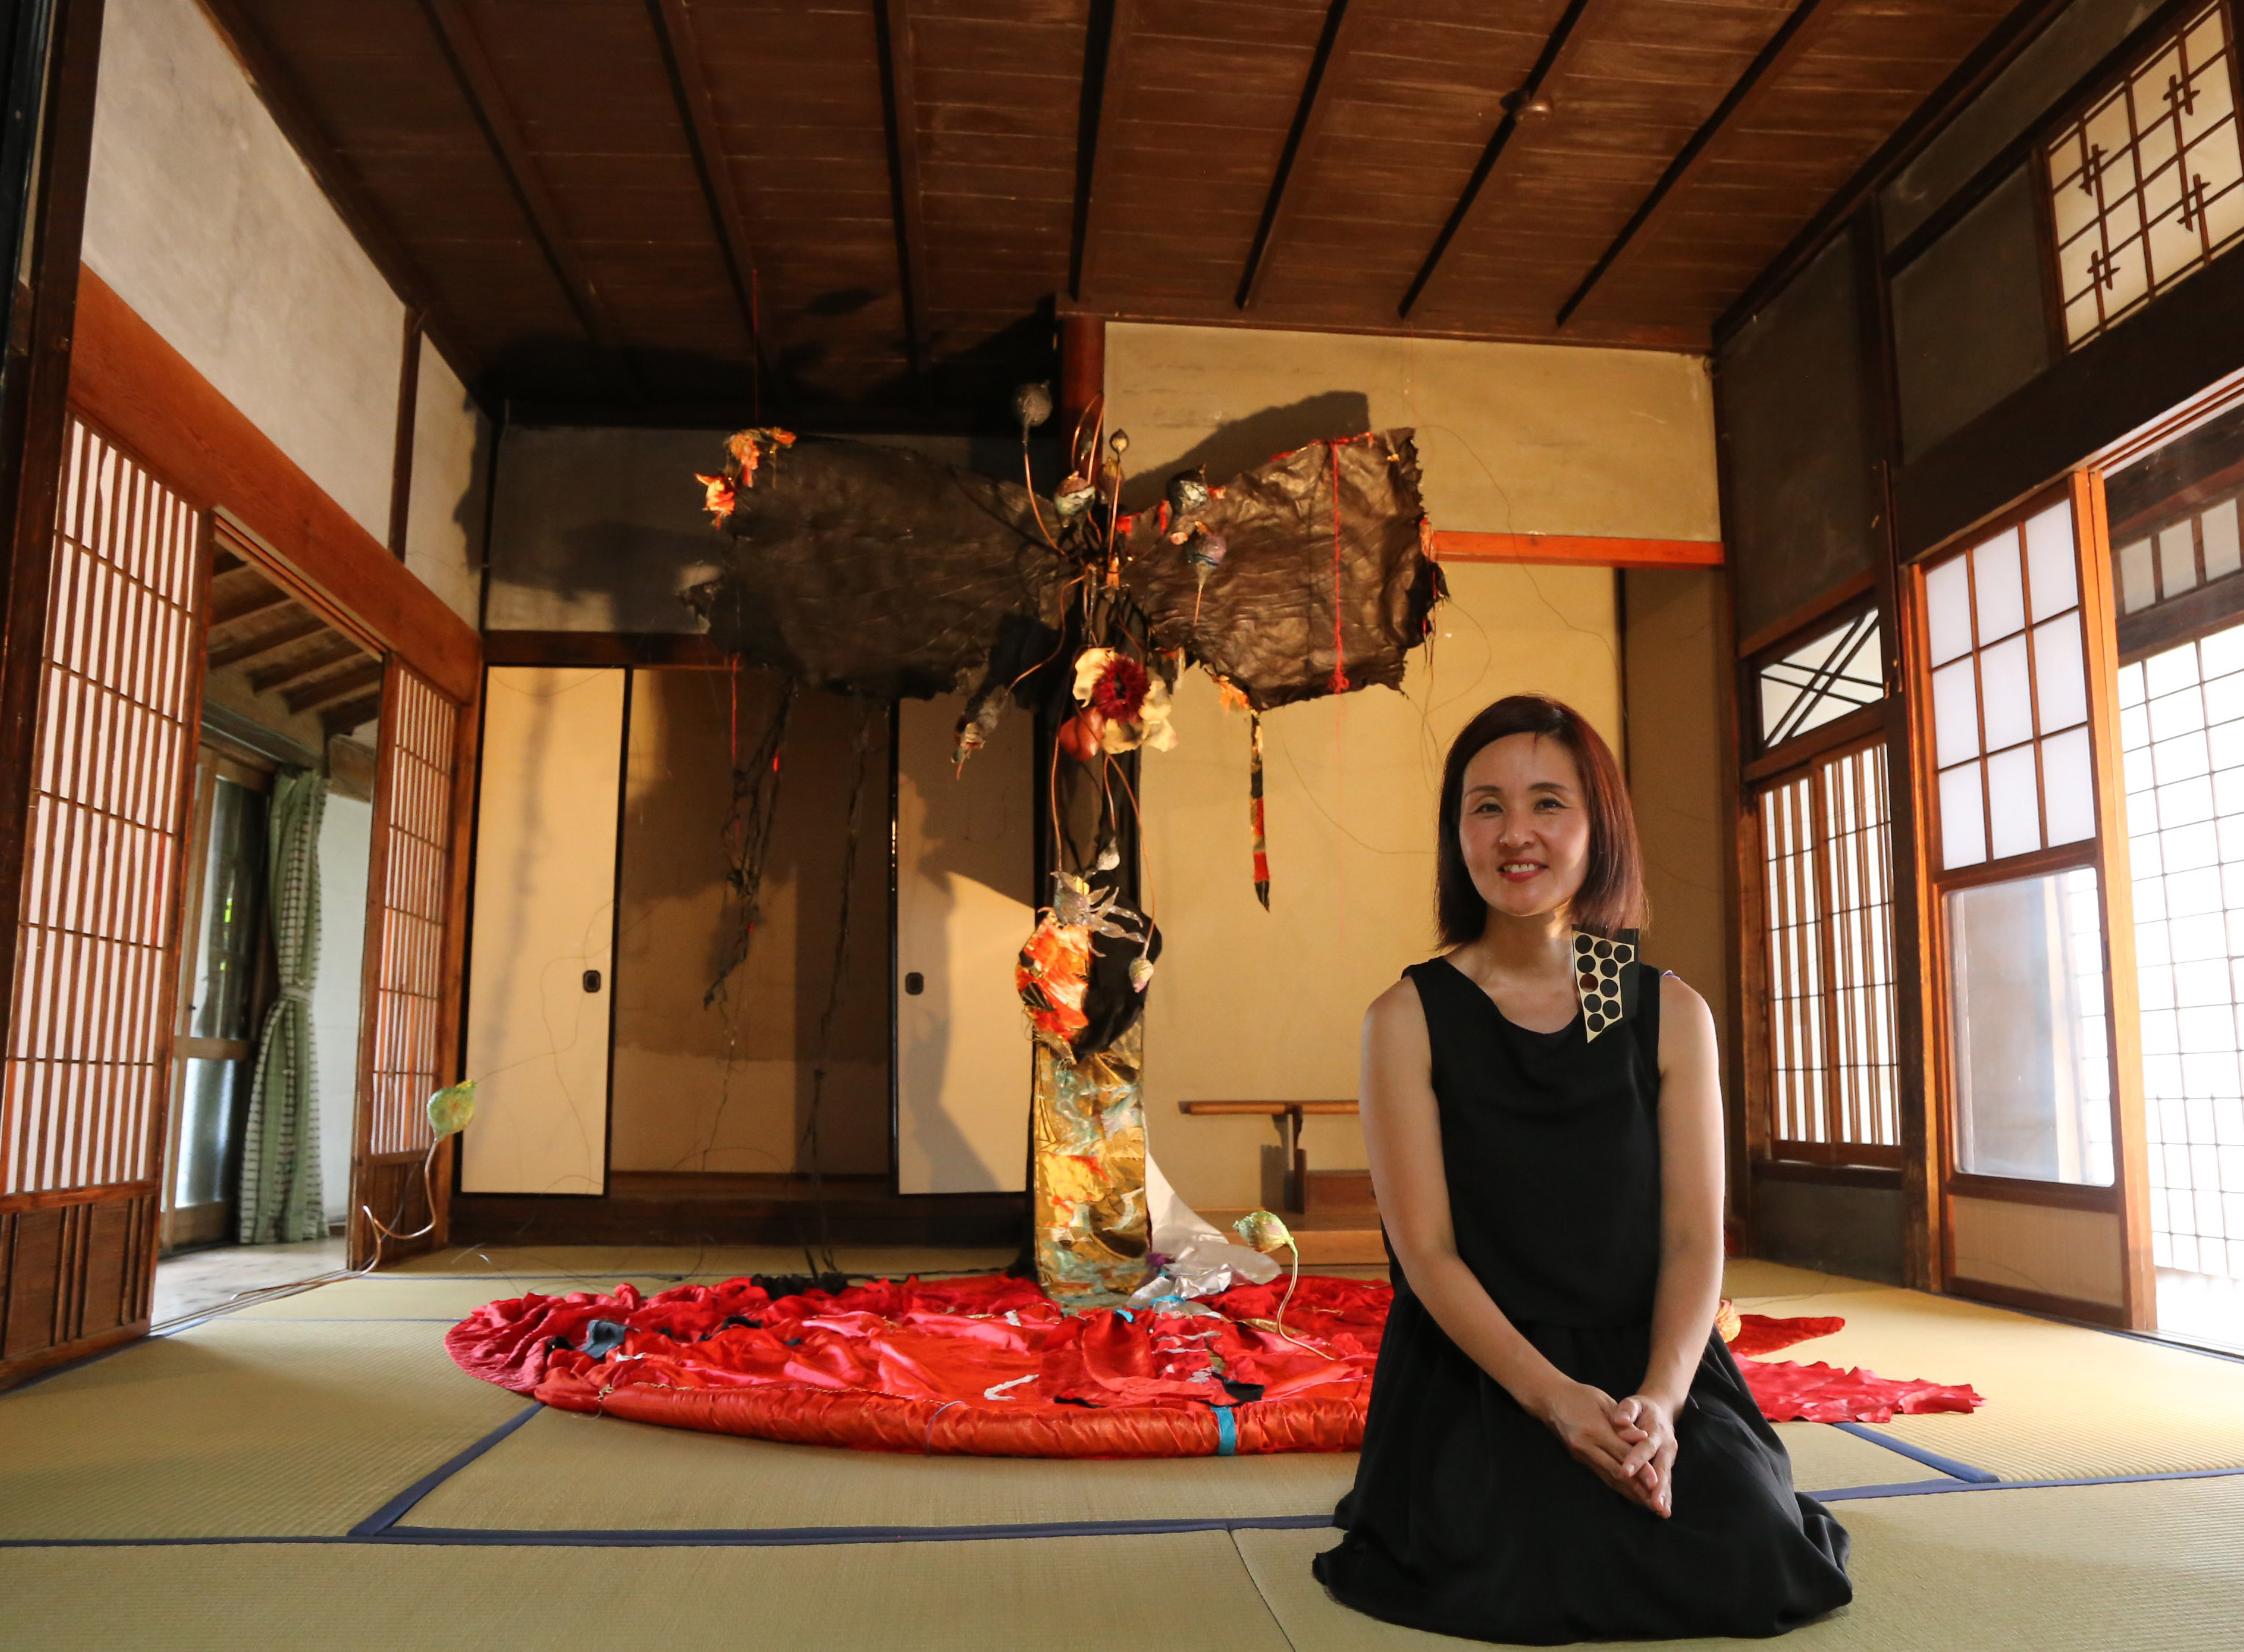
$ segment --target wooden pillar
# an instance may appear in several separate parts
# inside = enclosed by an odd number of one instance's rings
[[[1094,314],[1063,314],[1058,318],[1060,373],[1053,435],[1064,451],[1085,411],[1103,396],[1105,379],[1105,317]]]

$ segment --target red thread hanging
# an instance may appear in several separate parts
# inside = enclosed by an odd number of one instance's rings
[[[1342,604],[1342,552],[1339,442],[1328,441],[1333,486],[1334,559],[1334,580],[1333,590],[1335,664],[1328,687],[1334,694],[1348,692],[1350,684],[1344,671],[1344,651]]]

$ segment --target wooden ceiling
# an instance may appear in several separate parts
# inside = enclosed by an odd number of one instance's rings
[[[1051,372],[1054,305],[1146,319],[1707,348],[1714,320],[1959,65],[1990,52],[2016,0],[204,0],[317,175],[480,394],[587,416],[778,416],[805,421],[1001,424],[1010,384]]]
[[[357,730],[379,714],[384,665],[382,658],[335,626],[257,567],[220,543],[213,545],[206,660],[209,672],[235,678],[272,727],[294,738],[308,736],[314,718],[321,733],[311,745],[323,750],[328,738]]]

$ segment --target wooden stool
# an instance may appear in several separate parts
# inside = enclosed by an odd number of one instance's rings
[[[1355,1116],[1360,1110],[1356,1100],[1328,1101],[1186,1101],[1179,1103],[1180,1112],[1192,1116],[1265,1116],[1272,1118],[1280,1136],[1282,1169],[1281,1185],[1273,1200],[1266,1181],[1266,1200],[1286,1214],[1375,1213],[1375,1206],[1368,1170],[1309,1171],[1301,1137],[1305,1116]]]

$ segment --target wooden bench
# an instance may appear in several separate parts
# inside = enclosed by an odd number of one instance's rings
[[[1303,1120],[1309,1116],[1355,1116],[1361,1111],[1355,1100],[1293,1101],[1181,1101],[1180,1112],[1193,1116],[1256,1116],[1271,1117],[1279,1133],[1283,1172],[1274,1206],[1291,1215],[1375,1210],[1368,1172],[1360,1170],[1310,1173],[1301,1140]],[[1266,1180],[1266,1201],[1271,1191]]]

